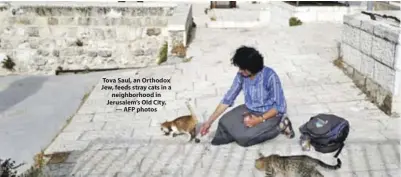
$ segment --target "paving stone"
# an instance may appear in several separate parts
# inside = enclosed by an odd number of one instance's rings
[[[78,115],[74,115],[71,120],[70,122],[77,122],[75,123],[82,122],[91,122],[94,116],[94,114],[76,114]]]
[[[121,130],[119,129],[115,129],[113,130],[101,130],[85,131],[81,137],[80,136],[80,140],[85,141],[89,141],[94,140],[99,138],[103,139],[118,138],[130,138],[132,134],[133,130],[134,129],[125,129]]]
[[[84,132],[80,131],[75,131],[77,132],[61,132],[58,136],[57,134],[57,139],[65,140],[69,141],[78,140],[78,139],[82,134]]]
[[[297,113],[302,115],[303,114],[313,114],[324,113],[331,112],[326,104],[310,104],[308,105],[300,105],[296,106]]]
[[[105,124],[105,122],[72,122],[62,131],[66,132],[70,132],[72,131],[74,132],[79,131],[83,132],[84,131],[97,130],[101,130],[102,128]]]

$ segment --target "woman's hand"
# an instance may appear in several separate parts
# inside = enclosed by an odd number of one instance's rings
[[[245,125],[248,127],[253,127],[262,122],[263,122],[263,120],[260,116],[256,116],[251,114],[247,116],[245,116],[244,121]]]
[[[203,123],[200,129],[201,136],[203,136],[207,134],[208,133],[211,126],[213,122],[211,121],[207,121]]]

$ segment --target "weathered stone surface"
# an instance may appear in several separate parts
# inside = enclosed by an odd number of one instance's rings
[[[370,34],[375,34],[373,33],[374,29],[374,26],[372,21],[362,21],[361,24],[360,30],[361,29],[366,32]]]
[[[371,78],[374,78],[375,72],[375,65],[376,61],[372,58],[367,55],[363,54],[362,53],[361,64],[360,72],[364,75]]]
[[[359,48],[361,52],[368,56],[372,55],[372,50],[373,36],[372,34],[364,31],[361,31],[360,34],[360,48]]]
[[[384,88],[392,93],[394,92],[395,75],[395,71],[390,68],[389,67],[378,62],[375,62],[374,80],[378,83]]]
[[[360,36],[361,31],[357,28],[348,25],[344,25],[343,27],[343,31],[342,40],[343,42],[348,44],[349,45],[354,48],[359,49],[361,41],[360,39],[361,35]]]
[[[168,17],[174,14],[175,9],[174,5],[165,4],[155,5],[142,4],[140,3],[135,5],[128,3],[123,6],[121,3],[115,3],[116,6],[109,7],[101,4],[81,3],[71,6],[67,6],[56,2],[40,3],[32,3],[28,2],[20,4],[16,2],[20,14],[15,16],[7,17],[7,23],[4,23],[4,30],[0,32],[0,50],[25,49],[36,49],[27,53],[20,50],[14,52],[17,71],[21,73],[22,71],[26,72],[33,71],[45,74],[54,74],[52,70],[60,65],[68,68],[85,69],[82,67],[97,68],[110,67],[115,65],[130,66],[142,66],[155,65],[155,59],[161,46],[167,39],[168,34],[162,31],[167,31]],[[46,57],[47,62],[39,61],[39,63],[32,62],[34,58],[39,58]],[[179,15],[188,19],[185,13]],[[186,24],[186,19],[181,23]],[[181,13],[186,11],[178,11]]]
[[[376,59],[387,65],[388,67],[392,68],[394,67],[395,51],[395,44],[378,37],[373,37],[372,48],[372,56]]]
[[[111,57],[112,56],[112,52],[107,50],[100,50],[102,51],[98,51],[98,55],[102,57]]]
[[[51,25],[56,25],[60,22],[59,21],[58,19],[53,17],[49,17],[48,20],[48,24]]]
[[[354,68],[360,71],[361,66],[362,56],[361,52],[356,49],[345,43],[344,42],[341,46],[343,54],[343,61],[350,65]]]
[[[377,35],[377,36],[393,43],[398,43],[398,39],[401,31],[399,27],[394,27],[390,25],[378,24],[374,26],[374,29],[373,34]]]
[[[147,35],[150,36],[156,36],[160,35],[161,31],[161,29],[159,28],[148,28],[146,32]]]
[[[394,98],[395,88],[397,88],[396,83],[399,79],[396,73],[397,71],[397,63],[396,59],[397,53],[397,45],[400,28],[390,25],[391,22],[387,22],[383,20],[372,21],[367,16],[355,14],[347,17],[347,21],[354,26],[360,29],[360,48],[355,48],[355,50],[348,46],[343,47],[343,58],[345,62],[349,64],[348,69],[352,74],[346,71],[352,78],[357,85],[366,93],[368,98],[372,100],[378,107],[388,115],[394,114],[395,109]],[[343,45],[351,43],[348,38],[350,34],[344,33],[343,36]],[[361,53],[361,64],[359,68],[358,63],[354,58],[359,58],[359,53]],[[362,24],[358,27],[357,22]],[[364,83],[360,82],[364,79]]]

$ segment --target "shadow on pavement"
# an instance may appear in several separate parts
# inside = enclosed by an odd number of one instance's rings
[[[30,96],[39,91],[43,84],[47,79],[47,77],[34,76],[30,76],[18,80],[9,85],[8,88],[1,92],[0,93],[0,113],[21,102]]]
[[[152,139],[152,141],[145,139],[118,139],[101,138],[93,140],[83,151],[71,151],[65,161],[61,163],[48,165],[49,171],[52,177],[58,177],[55,173],[61,176],[65,175],[86,176],[136,176],[140,177],[157,176],[192,176],[197,173],[201,173],[205,176],[218,172],[225,176],[232,173],[232,164],[230,169],[226,164],[215,164],[220,162],[229,163],[232,161],[239,161],[238,166],[241,170],[235,169],[237,176],[241,176],[245,174],[252,176],[253,164],[245,161],[256,158],[256,154],[257,148],[246,148],[241,150],[234,144],[230,144],[226,146],[211,146],[207,141],[199,144],[191,143],[179,143],[165,139]],[[343,162],[343,167],[338,171],[329,171],[327,176],[337,177],[362,172],[370,174],[374,168],[375,173],[385,174],[398,173],[400,163],[399,154],[399,140],[392,140],[388,141],[371,141],[349,142],[344,154],[341,158]],[[277,146],[278,150],[290,144],[282,143],[280,144],[274,143],[272,144],[265,144],[261,146]],[[267,154],[276,152],[269,150]],[[364,166],[355,164],[371,164]],[[218,159],[222,157],[221,153],[223,153],[224,159]],[[372,159],[374,155],[378,159]],[[225,151],[230,148],[229,152]]]

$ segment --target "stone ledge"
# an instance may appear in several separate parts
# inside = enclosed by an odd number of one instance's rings
[[[299,18],[302,22],[306,23],[311,22],[343,22],[343,16],[347,14],[351,14],[360,10],[364,10],[363,6],[351,6],[347,7],[343,6],[301,6],[299,7],[288,4],[284,2],[271,2],[272,7],[270,8],[272,12],[271,17],[274,22],[279,23],[284,26],[288,26],[288,22],[289,18],[294,17]],[[280,21],[284,20],[284,22]]]
[[[343,19],[344,23],[345,24],[361,30],[374,35],[377,37],[384,38],[393,43],[398,44],[398,38],[401,31],[401,29],[398,27],[393,26],[391,22],[390,24],[389,22],[384,20],[378,21],[371,20],[369,16],[359,13],[356,14],[344,15]],[[400,18],[396,11],[388,11],[384,12],[380,11],[375,11],[372,13],[385,14],[397,16]]]
[[[135,2],[124,3],[112,2],[104,1],[100,3],[98,2],[82,2],[82,1],[70,3],[71,2],[46,2],[48,1],[40,2],[27,1],[25,2],[13,2],[9,3],[10,5],[18,7],[36,7],[34,6],[41,7],[73,7],[71,8],[78,7],[104,7],[108,8],[119,7],[125,8],[136,7],[174,7],[177,5],[173,3],[153,2],[145,2],[141,3]]]

